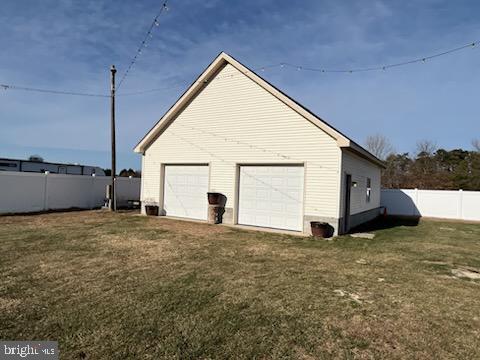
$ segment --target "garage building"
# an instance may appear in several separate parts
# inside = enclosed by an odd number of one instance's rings
[[[226,199],[223,222],[262,228],[270,228],[310,233],[310,221],[329,222],[336,234],[347,232],[353,227],[379,215],[380,197],[380,175],[383,163],[373,155],[227,54],[221,53],[135,147],[135,151],[142,154],[142,184],[141,197],[143,213],[146,205],[158,205],[162,215],[200,220],[207,220],[207,192],[222,193]]]

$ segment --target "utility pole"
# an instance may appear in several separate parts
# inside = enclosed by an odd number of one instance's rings
[[[111,69],[111,186],[110,207],[111,211],[116,211],[116,196],[115,185],[116,163],[116,155],[115,132],[115,78],[116,70],[114,65],[112,65],[110,71]]]

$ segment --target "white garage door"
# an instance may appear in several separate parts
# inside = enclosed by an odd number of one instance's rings
[[[303,221],[302,216],[303,202],[304,166],[241,166],[240,171],[239,206],[238,224],[302,231],[303,229]]]
[[[207,165],[165,165],[164,190],[164,208],[167,215],[203,220],[207,220],[208,203],[207,198],[209,169]]]

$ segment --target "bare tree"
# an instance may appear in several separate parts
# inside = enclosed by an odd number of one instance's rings
[[[431,156],[437,149],[437,144],[429,140],[422,140],[417,142],[416,146],[416,150],[417,156]]]
[[[480,152],[480,139],[473,139],[472,141],[472,145],[474,149],[478,152]]]
[[[394,149],[389,140],[383,135],[379,134],[374,134],[376,135],[371,135],[366,138],[365,143],[366,148],[374,155],[380,159],[385,160],[390,154],[394,153]]]

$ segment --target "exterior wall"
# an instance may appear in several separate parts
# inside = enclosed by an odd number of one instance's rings
[[[0,213],[21,213],[74,208],[81,208],[88,209],[102,207],[106,195],[106,185],[111,183],[110,177],[34,173],[22,172],[13,172],[1,171],[0,176]],[[128,200],[138,200],[140,196],[140,178],[117,178],[116,183],[117,206],[126,206]]]
[[[161,164],[156,158],[155,153],[148,151],[142,157],[142,182],[141,199],[142,203],[151,204],[161,204],[162,200],[160,197],[161,188],[160,190],[160,181],[163,176]]]
[[[56,173],[76,175],[85,175],[89,176],[95,174],[98,176],[105,176],[104,170],[99,167],[78,165],[71,165],[58,163],[40,162],[24,160],[17,160],[0,158],[0,171],[12,171],[35,172],[44,173],[42,172],[48,171],[51,173]]]
[[[236,213],[236,202],[239,164],[305,164],[304,216],[334,219],[334,227],[338,227],[339,201],[338,196],[340,187],[339,180],[341,152],[335,140],[230,65],[226,65],[213,80],[208,83],[205,87],[150,146],[145,152],[142,171],[143,179],[142,202],[155,202],[162,206],[162,164],[183,164],[208,163],[210,167],[210,178],[209,191],[222,193],[227,197],[225,218],[225,223],[235,223]],[[305,231],[310,231],[308,225]]]
[[[22,162],[21,166],[21,170],[25,172],[41,172],[48,171],[52,173],[57,173],[58,171],[58,165],[54,164],[47,163],[41,162]]]
[[[344,207],[345,201],[345,175],[349,173],[352,177],[352,182],[357,184],[351,188],[350,211],[350,228],[372,219],[378,215],[377,210],[380,206],[381,174],[381,168],[347,150],[342,150],[342,175],[340,180],[342,185],[342,190],[340,196],[339,217],[342,224],[345,211]],[[367,203],[367,178],[371,178],[371,192],[370,201]]]
[[[351,229],[362,224],[372,220],[376,218],[380,215],[380,208],[375,208],[373,209],[364,211],[350,216],[350,227]]]
[[[143,154],[141,157],[141,167],[142,171],[141,184],[140,195],[140,199],[143,203],[143,199],[146,198],[145,193],[145,188],[144,183],[145,175],[143,172],[145,169],[145,157]],[[141,214],[146,215],[146,210],[144,204],[142,204],[141,209]]]
[[[0,171],[20,171],[20,161],[16,160],[0,159]]]

